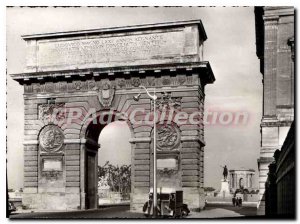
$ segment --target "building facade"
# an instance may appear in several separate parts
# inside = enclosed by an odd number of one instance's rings
[[[281,150],[276,150],[274,154],[274,161],[269,165],[269,169],[268,178],[266,182],[266,195],[265,199],[266,203],[266,209],[265,207],[266,216],[271,217],[295,218],[296,212],[296,175],[296,164],[295,137],[295,123],[292,123],[292,125],[285,140]]]
[[[260,197],[258,214],[264,214],[264,203],[265,183],[267,179],[268,169],[269,164],[274,161],[273,155],[275,151],[281,148],[286,137],[289,129],[294,118],[294,33],[294,7],[255,7],[256,39],[256,52],[260,62],[260,70],[263,76],[263,114],[261,122],[261,141],[260,158],[258,159],[259,177],[259,191]]]

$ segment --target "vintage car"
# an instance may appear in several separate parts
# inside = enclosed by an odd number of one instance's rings
[[[16,211],[16,209],[15,205],[11,202],[9,200],[8,205],[8,215],[12,214],[11,213]]]
[[[190,212],[187,205],[183,203],[183,191],[181,190],[176,190],[172,188],[158,188],[157,191],[157,216],[160,217],[179,217],[187,216]],[[143,207],[143,211],[146,217],[151,217],[153,214],[153,188],[151,188],[149,194],[149,200],[145,203]]]

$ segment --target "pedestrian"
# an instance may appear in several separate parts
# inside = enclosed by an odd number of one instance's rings
[[[242,198],[240,196],[239,203],[241,207],[242,205]]]
[[[232,199],[233,206],[237,205],[236,204],[236,200],[235,195]]]

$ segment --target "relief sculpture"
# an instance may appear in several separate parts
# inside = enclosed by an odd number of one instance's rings
[[[173,123],[170,125],[167,124],[157,125],[157,148],[162,151],[169,151],[176,150],[180,142],[180,131],[177,126],[176,127]]]
[[[115,88],[115,87],[110,84],[111,83],[105,82],[100,88],[98,96],[100,104],[105,108],[110,107],[113,99],[114,98]]]
[[[66,114],[65,109],[65,104],[63,103],[59,103],[55,104],[42,104],[38,106],[38,114],[39,120],[47,121],[49,122],[53,122],[55,118],[56,121],[60,121],[64,119],[65,119]]]
[[[168,110],[173,109],[180,110],[181,106],[181,98],[179,97],[171,97],[171,93],[169,92],[163,92],[161,98],[156,101],[157,109],[161,111],[164,110]]]
[[[63,145],[64,141],[64,135],[62,131],[58,126],[54,125],[48,125],[41,131],[39,139],[39,142],[44,152],[56,152],[60,151]]]

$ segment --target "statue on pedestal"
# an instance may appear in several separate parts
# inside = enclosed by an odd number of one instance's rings
[[[226,165],[224,166],[225,167],[221,166],[223,169],[223,175],[224,179],[221,180],[221,189],[218,195],[220,197],[226,198],[227,197],[231,197],[229,185],[229,180],[227,179],[228,173],[228,169]]]
[[[222,166],[223,170],[223,173],[224,181],[227,180],[228,172],[228,171],[226,164],[223,168]]]

